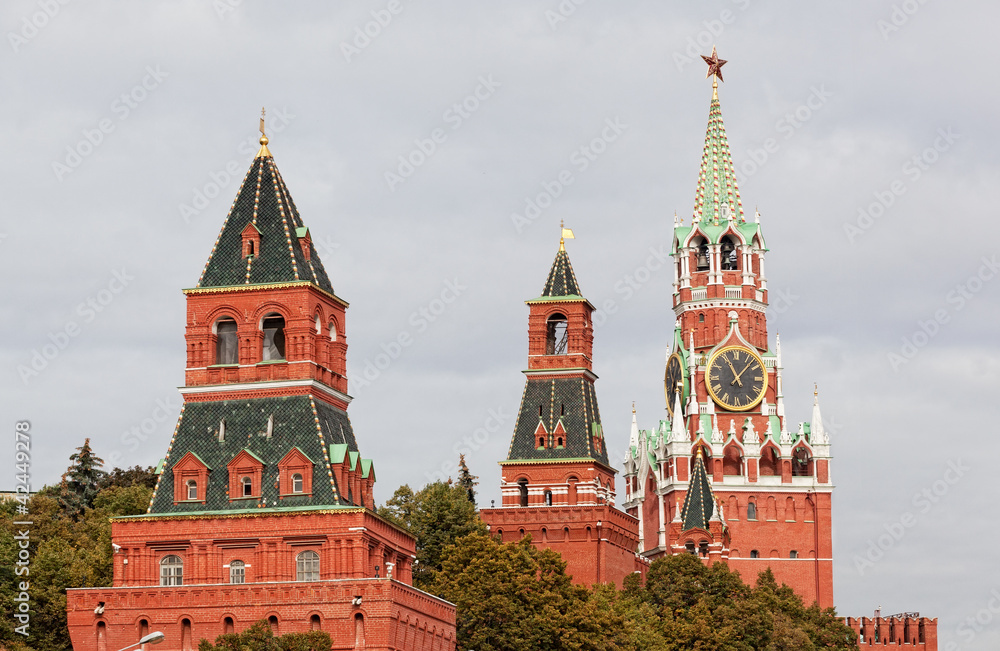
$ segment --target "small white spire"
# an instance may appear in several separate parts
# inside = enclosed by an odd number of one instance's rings
[[[751,417],[747,417],[742,428],[744,431],[742,439],[742,443],[758,444],[759,440],[755,431]]]
[[[724,442],[725,440],[718,426],[718,419],[717,415],[713,414],[712,419],[712,442]]]
[[[681,407],[680,392],[676,392],[675,397],[673,413],[673,417],[671,425],[671,441],[683,442],[687,440],[687,434],[684,425],[684,419]]]
[[[637,424],[637,420],[635,407],[635,403],[633,401],[632,412],[632,419],[629,442],[630,450],[638,448],[639,440],[639,430]]]
[[[755,206],[755,223],[759,224],[761,215],[758,210]]]
[[[810,427],[810,442],[815,445],[824,445],[829,443],[829,438],[823,425],[818,399],[818,386],[814,386],[814,402]]]

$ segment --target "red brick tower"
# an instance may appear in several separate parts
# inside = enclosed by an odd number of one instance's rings
[[[411,587],[414,538],[375,516],[372,495],[375,473],[371,460],[361,458],[347,410],[345,301],[337,297],[263,136],[260,147],[195,288],[187,290],[187,361],[184,405],[166,455],[158,467],[159,478],[147,515],[118,518],[112,524],[114,587],[68,590],[68,620],[74,650],[100,651],[128,646],[150,631],[163,631],[167,638],[159,649],[188,650],[225,632],[238,632],[259,619],[267,619],[278,634],[321,628],[331,634],[336,649],[451,649],[455,638],[455,606]]]
[[[530,534],[535,545],[560,551],[576,584],[611,582],[620,585],[624,577],[642,567],[636,557],[638,521],[615,507],[614,471],[608,461],[594,383],[597,378],[592,369],[593,324],[591,319],[594,308],[581,294],[562,239],[541,296],[528,302],[529,311],[527,379],[507,460],[501,463],[502,508],[486,509],[480,514],[493,532],[509,542]]]
[[[780,344],[770,349],[766,318],[768,297],[764,266],[765,245],[758,216],[750,223],[745,218],[723,123],[715,79],[692,224],[686,227],[675,217],[673,247],[675,274],[673,308],[677,319],[665,375],[665,391],[670,418],[653,431],[640,431],[634,422],[626,463],[626,509],[640,519],[641,550],[647,558],[687,552],[726,562],[750,582],[767,566],[809,603],[817,600],[821,607],[833,606],[830,446],[815,399],[812,420],[789,432],[784,406]],[[698,474],[703,463],[715,495],[716,523],[724,535],[692,527],[682,505],[693,490],[705,491]],[[710,73],[717,73],[721,63],[712,52]]]

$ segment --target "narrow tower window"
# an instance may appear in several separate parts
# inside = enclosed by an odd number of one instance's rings
[[[238,364],[238,344],[237,323],[232,319],[226,318],[218,321],[216,325],[216,333],[217,337],[216,348],[216,364]]]
[[[754,502],[749,502],[747,508],[747,520],[757,520],[757,515],[756,506]]]
[[[518,481],[519,497],[519,504],[522,508],[528,506],[528,494],[527,479],[522,479]]]
[[[262,326],[264,337],[262,359],[264,361],[285,360],[285,333],[284,335],[285,322],[284,318],[278,315],[270,315],[264,318]]]
[[[303,476],[297,473],[292,476],[292,493],[302,493],[304,489],[303,486]]]
[[[709,250],[706,243],[702,242],[698,247],[697,251],[696,266],[696,271],[707,271],[710,267]]]
[[[546,490],[544,494],[545,501],[545,505],[548,506],[552,506],[552,493],[550,490]]]
[[[759,551],[757,550],[751,550],[750,554],[750,558],[754,559],[759,558]]]
[[[187,492],[187,500],[198,500],[197,482],[194,480],[188,480],[186,484]]]
[[[567,320],[565,316],[559,312],[550,316],[547,321],[546,355],[563,355],[567,353],[568,339]]]

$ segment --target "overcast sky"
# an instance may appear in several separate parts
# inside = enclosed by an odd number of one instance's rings
[[[372,381],[352,383],[351,415],[362,453],[375,460],[379,502],[403,482],[418,487],[449,470],[462,449],[480,480],[480,505],[499,498],[497,461],[505,457],[524,380],[527,300],[539,294],[558,245],[559,220],[577,232],[567,247],[583,292],[599,308],[594,353],[603,426],[616,464],[624,456],[633,399],[644,429],[663,418],[662,368],[671,333],[669,246],[674,212],[690,220],[711,92],[700,57],[716,45],[723,60],[722,109],[748,215],[758,206],[768,247],[769,333],[782,336],[789,420],[808,419],[815,381],[833,445],[835,592],[839,613],[856,616],[916,610],[939,619],[942,639],[976,650],[1000,647],[1000,625],[987,608],[999,588],[994,435],[998,385],[997,163],[996,5],[987,1],[786,3],[745,0],[702,2],[446,2],[264,3],[248,1],[101,3],[13,0],[2,4],[2,170],[4,204],[0,258],[6,283],[0,341],[3,422],[32,421],[34,485],[57,481],[73,450],[89,436],[98,455],[119,465],[154,464],[164,455],[176,418],[185,359],[183,289],[195,284],[256,147],[259,108],[267,107],[272,152],[348,313],[349,373]],[[528,199],[545,206],[527,216]],[[12,444],[0,456],[13,465]]]

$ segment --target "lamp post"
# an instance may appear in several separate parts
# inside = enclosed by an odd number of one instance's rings
[[[165,639],[165,633],[157,631],[143,637],[137,642],[120,649],[119,651],[126,651],[145,644],[157,644],[161,642]]]

